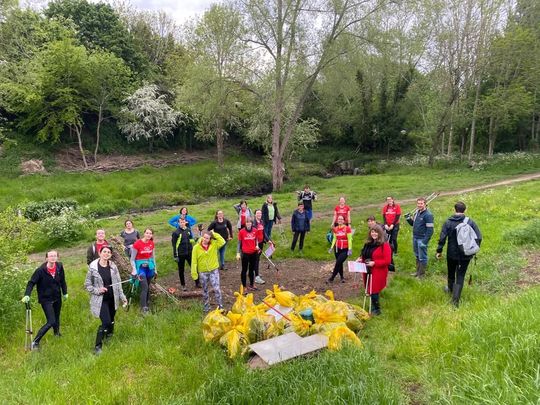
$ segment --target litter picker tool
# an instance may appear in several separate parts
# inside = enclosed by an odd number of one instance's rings
[[[124,280],[119,282],[113,283],[109,285],[105,286],[106,288],[111,287],[116,285],[120,285],[131,281],[131,278]]]
[[[31,305],[28,301],[26,304],[25,302],[26,311],[26,315],[25,336],[25,350],[31,350],[31,346],[33,339],[32,315]]]
[[[365,296],[364,294],[363,308],[365,311],[366,307],[366,301],[367,297],[371,297],[372,285],[372,275],[369,273],[367,273],[366,277]],[[371,299],[369,299],[369,313],[371,313]]]
[[[288,321],[290,322],[291,320],[288,316],[281,312],[273,306],[269,304],[265,301],[263,300],[262,302],[271,309]]]
[[[159,291],[163,293],[170,299],[174,302],[178,304],[181,302],[172,294],[166,289],[159,284],[158,283],[154,283],[155,288]]]
[[[436,198],[439,196],[440,192],[434,192],[429,195],[430,196],[425,197],[425,200],[426,206]],[[418,210],[418,208],[415,208],[414,210],[406,214],[405,213],[405,218],[408,218],[413,217],[417,214]]]

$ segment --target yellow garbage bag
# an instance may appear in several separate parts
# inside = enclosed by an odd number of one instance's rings
[[[226,347],[230,358],[233,358],[246,352],[248,346],[248,342],[244,333],[243,334],[239,328],[233,328],[222,336],[219,341],[222,345]]]
[[[341,326],[333,329],[329,332],[329,337],[328,348],[333,351],[340,350],[344,344],[349,343],[357,346],[362,348],[362,344],[357,335],[345,326]]]
[[[300,312],[308,308],[312,308],[315,305],[314,300],[317,296],[316,290],[312,290],[310,293],[300,296],[297,297],[297,302],[294,308],[295,312]]]
[[[277,284],[273,284],[273,290],[266,290],[268,296],[272,297],[281,305],[285,307],[293,307],[296,299],[296,295],[291,292],[287,291],[282,291]],[[265,301],[271,305],[273,305],[269,301]]]
[[[240,286],[239,292],[235,292],[236,299],[231,309],[231,312],[239,314],[242,314],[248,311],[252,307],[255,305],[253,303],[254,299],[253,294],[249,294],[246,296],[244,296],[244,291],[243,286]]]
[[[245,315],[244,319],[247,337],[250,344],[267,339],[267,331],[270,327],[274,318],[273,316],[260,311],[250,311]]]
[[[274,320],[271,321],[270,325],[266,331],[267,339],[279,336],[283,334],[285,330],[286,324],[286,320],[282,317],[279,321],[275,321],[275,319],[273,316]]]
[[[313,309],[313,315],[316,323],[326,323],[345,322],[347,317],[347,309],[345,303],[338,301],[329,301],[325,303],[320,304]]]
[[[327,290],[324,295],[327,296],[330,301],[334,301],[335,300],[333,291],[331,290]]]
[[[206,342],[213,341],[218,341],[224,333],[225,333],[230,329],[231,321],[229,318],[223,315],[221,309],[217,309],[212,311],[204,318],[203,323],[203,336]]]
[[[312,322],[308,320],[304,320],[301,316],[291,313],[288,315],[291,320],[289,326],[285,332],[289,330],[296,333],[300,336],[306,336],[311,335],[310,330]]]
[[[346,327],[346,324],[343,322],[332,322],[330,323],[316,323],[311,326],[310,330],[310,334],[322,333],[326,335],[327,335],[334,329],[338,327]]]

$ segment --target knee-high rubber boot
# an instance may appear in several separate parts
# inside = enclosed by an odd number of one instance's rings
[[[452,296],[452,302],[453,304],[456,308],[459,307],[460,298],[463,287],[463,286],[464,285],[455,283],[453,287]]]
[[[427,266],[428,265],[420,262],[419,261],[418,268],[417,277],[420,278],[424,277],[426,272]]]
[[[419,267],[420,263],[418,259],[416,259],[416,269],[415,273],[412,273],[411,276],[418,277],[419,269]]]
[[[380,303],[379,298],[379,294],[377,293],[378,294],[373,294],[371,295],[372,307],[372,314],[377,316],[381,314]]]
[[[103,340],[105,336],[105,332],[102,326],[99,326],[96,336],[95,349],[95,354],[97,355],[101,354],[102,348]]]

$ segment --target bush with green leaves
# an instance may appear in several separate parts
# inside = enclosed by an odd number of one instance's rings
[[[0,248],[0,323],[6,327],[13,323],[22,313],[22,305],[19,301],[22,296],[23,289],[29,275],[29,270],[26,265],[27,259],[27,255],[31,248],[31,244],[32,236],[35,232],[35,225],[22,216],[17,215],[16,210],[8,208],[0,212],[0,233],[3,238]]]
[[[260,166],[252,165],[236,164],[224,168],[223,170],[210,176],[208,183],[213,190],[214,194],[222,197],[229,196],[233,196],[245,194],[258,194],[271,191],[272,187],[272,181],[271,174],[269,170]]]
[[[54,199],[35,202],[31,202],[20,208],[24,216],[32,221],[40,221],[52,216],[58,216],[62,214],[63,210],[67,209],[76,210],[78,206],[76,201],[68,199]]]
[[[49,240],[67,242],[79,240],[84,235],[84,231],[87,226],[89,226],[91,221],[83,216],[74,208],[63,208],[58,215],[53,216],[49,216],[39,221],[39,225],[42,232]]]

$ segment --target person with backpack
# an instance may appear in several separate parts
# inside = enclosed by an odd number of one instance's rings
[[[350,206],[346,205],[346,201],[344,197],[340,197],[339,199],[339,203],[334,209],[333,217],[331,225],[331,227],[334,227],[338,225],[337,219],[339,215],[343,216],[346,225],[351,225],[351,210]]]
[[[466,207],[465,203],[459,201],[454,205],[455,213],[445,221],[441,230],[436,255],[437,259],[441,259],[443,248],[448,239],[447,252],[447,285],[444,290],[452,295],[452,303],[458,308],[466,273],[470,262],[474,255],[479,249],[482,239],[481,233],[476,223],[465,215]]]
[[[99,258],[90,263],[84,285],[85,289],[90,293],[90,309],[93,316],[101,319],[101,324],[97,330],[94,353],[99,356],[102,351],[103,339],[112,337],[114,330],[116,313],[122,300],[123,305],[127,305],[127,299],[122,289],[120,273],[114,262],[110,260],[112,255],[112,249],[108,246],[103,246],[99,253]]]
[[[246,200],[242,200],[237,204],[233,205],[233,207],[237,213],[238,214],[237,229],[239,230],[245,227],[247,218],[251,219],[253,218],[253,214],[251,210],[248,206]]]
[[[133,221],[128,218],[125,222],[125,229],[120,233],[120,237],[122,237],[124,241],[124,252],[129,259],[131,256],[131,247],[139,238],[140,240],[140,235],[138,231],[134,227]]]
[[[407,214],[406,217],[407,222],[413,227],[413,235],[412,239],[413,243],[413,249],[416,259],[416,272],[410,275],[421,279],[426,273],[428,261],[428,245],[434,231],[434,217],[430,210],[427,208],[426,199],[421,197],[417,199],[417,209],[411,214]]]
[[[99,258],[99,253],[101,249],[105,246],[109,246],[109,244],[105,238],[105,231],[102,229],[98,229],[96,232],[96,241],[91,244],[87,251],[87,266],[93,261]]]
[[[177,262],[180,284],[183,291],[187,291],[187,288],[185,284],[185,266],[186,262],[191,267],[192,256],[192,252],[194,240],[191,235],[190,230],[187,225],[187,221],[183,218],[179,218],[179,227],[171,234],[171,239],[173,250],[173,259]],[[199,285],[198,278],[195,282],[197,288]]]
[[[312,202],[317,200],[317,193],[311,190],[309,185],[305,184],[303,191],[297,191],[297,197],[299,202],[303,203],[305,212],[307,213],[308,218],[310,222],[313,217]]]
[[[49,329],[52,328],[55,336],[61,336],[60,331],[60,316],[62,304],[62,298],[67,301],[68,295],[64,269],[62,263],[58,261],[58,253],[54,249],[46,253],[46,262],[36,269],[28,283],[23,297],[21,301],[27,305],[30,301],[30,296],[35,285],[37,287],[38,301],[41,305],[46,318],[46,322],[38,332],[31,344],[31,350],[35,350],[39,349],[40,341]]]

